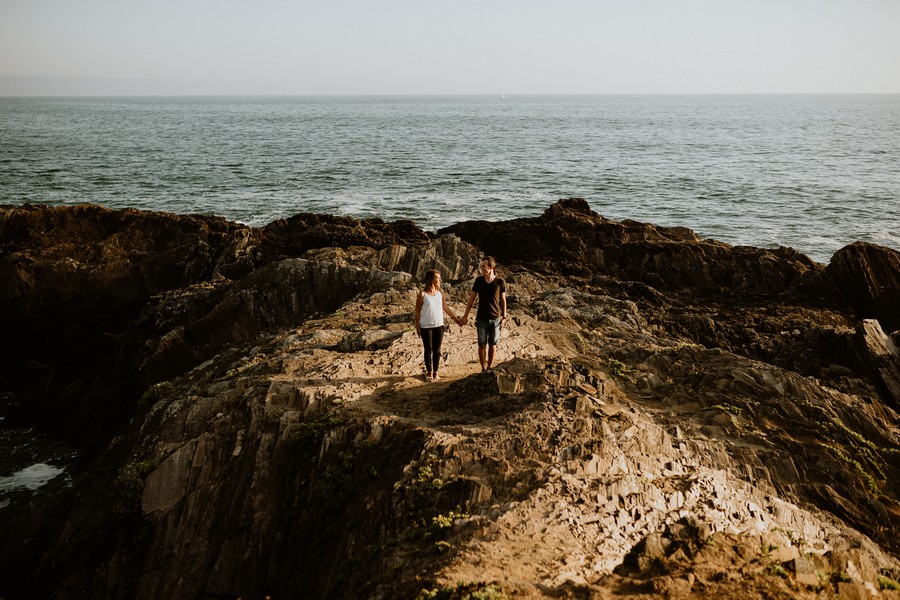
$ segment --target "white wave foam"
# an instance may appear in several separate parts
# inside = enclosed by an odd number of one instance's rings
[[[42,463],[37,463],[21,470],[9,476],[0,478],[0,492],[5,492],[22,489],[35,490],[45,485],[64,471],[64,469],[55,467]]]

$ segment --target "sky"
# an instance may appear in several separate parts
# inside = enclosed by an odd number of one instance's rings
[[[900,0],[196,0],[0,0],[0,95],[221,95],[459,94],[804,93],[900,93]]]

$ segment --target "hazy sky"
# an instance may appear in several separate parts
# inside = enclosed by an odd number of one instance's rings
[[[361,94],[772,93],[900,92],[900,0],[200,0],[0,0],[0,95],[67,94]]]

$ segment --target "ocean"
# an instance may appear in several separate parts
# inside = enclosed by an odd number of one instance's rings
[[[502,220],[537,215],[561,197],[583,197],[603,217],[691,228],[701,236],[739,245],[792,247],[824,263],[841,247],[858,239],[900,249],[900,95],[613,95],[609,96],[313,97],[136,97],[0,98],[0,204],[97,202],[108,207],[213,214],[256,226],[301,212],[412,220],[429,232],[468,219]]]

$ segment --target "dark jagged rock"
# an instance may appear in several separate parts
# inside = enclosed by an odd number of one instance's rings
[[[825,271],[825,280],[850,307],[859,319],[876,318],[886,332],[900,331],[900,251],[863,242],[857,242],[844,247],[835,253]]]
[[[380,249],[390,245],[412,246],[425,244],[430,240],[429,236],[415,225],[412,221],[405,220],[387,223],[380,219],[369,219],[359,220],[349,217],[314,214],[300,214],[290,218],[277,220],[259,230],[260,243],[265,248],[270,260],[300,256],[308,250],[325,247],[334,247],[345,248],[355,246],[361,246]]]
[[[537,218],[525,218],[495,223],[468,221],[440,230],[439,234],[452,233],[498,258],[504,264],[525,265],[552,273],[559,272],[569,275],[608,275],[621,279],[643,282],[662,290],[694,290],[706,293],[732,293],[773,295],[789,291],[823,267],[790,248],[771,250],[747,247],[734,247],[710,240],[702,241],[690,230],[678,227],[659,227],[634,221],[612,222],[594,213],[582,198],[558,201]]]
[[[860,364],[868,367],[877,384],[882,389],[882,395],[894,409],[900,411],[900,354],[892,339],[885,334],[877,321],[873,319],[865,319],[860,325],[858,335],[860,340],[861,356]]]
[[[96,206],[86,205],[67,208],[42,206],[0,207],[0,327],[13,343],[3,344],[0,356],[0,375],[27,398],[7,414],[11,422],[32,423],[91,447],[130,419],[131,406],[127,399],[137,394],[133,356],[140,353],[142,341],[127,331],[151,295],[210,279],[222,265],[233,263],[246,251],[243,235],[248,229],[215,217],[185,216],[129,210],[113,211]],[[32,375],[27,381],[20,377],[22,372]]]

